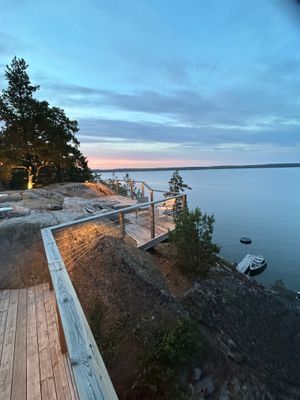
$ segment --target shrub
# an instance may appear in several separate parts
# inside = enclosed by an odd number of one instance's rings
[[[216,254],[221,250],[216,244],[212,243],[212,238],[215,220],[213,215],[202,214],[200,209],[197,208],[193,211],[189,211],[188,209],[184,209],[178,216],[176,220],[176,226],[174,230],[170,235],[170,240],[174,247],[176,264],[187,274],[205,274],[216,262]]]
[[[146,348],[139,367],[140,373],[133,387],[133,392],[141,398],[150,399],[154,398],[159,399],[177,399],[177,400],[190,398],[188,388],[182,377],[183,373],[186,368],[192,367],[193,363],[202,359],[204,352],[204,341],[198,327],[193,323],[189,321],[180,319],[176,321],[173,325],[160,331],[152,338],[151,342]]]

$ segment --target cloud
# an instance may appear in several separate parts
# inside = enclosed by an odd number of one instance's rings
[[[255,78],[246,83],[233,84],[228,86],[224,85],[210,94],[205,93],[198,89],[184,88],[171,88],[165,92],[150,90],[137,90],[130,92],[121,92],[59,82],[52,83],[48,81],[44,82],[43,86],[48,92],[61,106],[80,110],[92,108],[95,114],[99,110],[111,110],[127,112],[129,121],[132,113],[147,114],[149,121],[153,115],[170,119],[181,124],[205,124],[213,126],[217,124],[230,126],[235,125],[240,127],[263,126],[269,119],[285,121],[299,118],[300,112],[300,95],[298,91],[300,80],[299,61],[295,58],[289,58],[274,62],[268,59],[262,60],[253,73]],[[186,79],[185,71],[179,70],[175,67],[173,73],[178,75],[178,79]]]
[[[169,124],[157,123],[151,123],[146,121],[132,122],[124,120],[111,120],[99,118],[84,118],[79,120],[80,131],[79,133],[81,141],[87,143],[111,143],[120,145],[125,142],[133,145],[137,143],[144,143],[145,148],[150,143],[163,143],[183,149],[195,147],[211,146],[215,148],[220,145],[229,145],[233,148],[236,143],[247,145],[260,145],[273,144],[279,146],[288,146],[292,147],[300,143],[300,138],[299,131],[300,125],[284,125],[274,124],[273,128],[268,127],[263,130],[250,131],[233,128],[198,126],[178,126]]]

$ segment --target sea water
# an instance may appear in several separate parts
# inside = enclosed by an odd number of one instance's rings
[[[300,291],[300,168],[262,168],[260,169],[186,170],[180,171],[185,183],[189,184],[193,189],[188,192],[188,204],[190,208],[200,207],[201,211],[215,215],[214,241],[221,246],[220,255],[232,262],[241,260],[247,253],[260,254],[264,256],[268,264],[266,270],[254,278],[265,285],[270,287],[275,280],[282,279],[288,288],[295,291]],[[151,187],[158,189],[166,189],[173,171],[139,171],[129,173],[133,179],[146,181]],[[240,238],[244,236],[251,238],[253,243],[249,245],[240,244]],[[113,176],[108,173],[102,173],[103,179]],[[121,179],[126,173],[115,173]]]

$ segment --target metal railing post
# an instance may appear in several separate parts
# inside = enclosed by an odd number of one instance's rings
[[[124,214],[123,212],[119,212],[118,215],[119,216],[119,220],[120,228],[121,238],[125,238],[125,233],[126,235],[125,228]]]
[[[150,200],[152,203],[153,200],[153,196],[154,198],[153,194],[153,190],[151,190],[150,193]]]
[[[145,192],[144,183],[141,184],[141,189],[142,195],[144,198]]]

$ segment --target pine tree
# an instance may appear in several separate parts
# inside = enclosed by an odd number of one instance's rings
[[[173,174],[170,180],[169,181],[169,190],[166,194],[165,192],[165,197],[167,197],[171,195],[179,194],[185,192],[186,189],[191,190],[192,188],[184,182],[182,177],[177,169],[176,169]]]
[[[3,126],[0,132],[0,164],[3,169],[7,168],[11,171],[22,168],[26,171],[28,179],[28,188],[42,181],[41,176],[52,176],[52,180],[58,181],[75,180],[85,180],[91,178],[91,172],[87,166],[87,162],[79,150],[79,142],[75,135],[79,131],[77,121],[70,120],[65,114],[64,110],[57,107],[50,107],[48,101],[39,101],[33,96],[40,86],[31,84],[27,70],[28,66],[24,60],[14,57],[10,65],[6,67],[5,77],[8,83],[7,89],[3,90],[0,99],[0,120]]]
[[[170,235],[170,240],[174,247],[176,263],[185,273],[193,275],[203,275],[208,271],[210,267],[214,266],[216,261],[216,254],[221,250],[216,244],[212,243],[212,238],[215,220],[213,215],[202,214],[201,209],[197,208],[193,211],[189,211],[188,209],[184,209],[177,217],[175,230]]]

